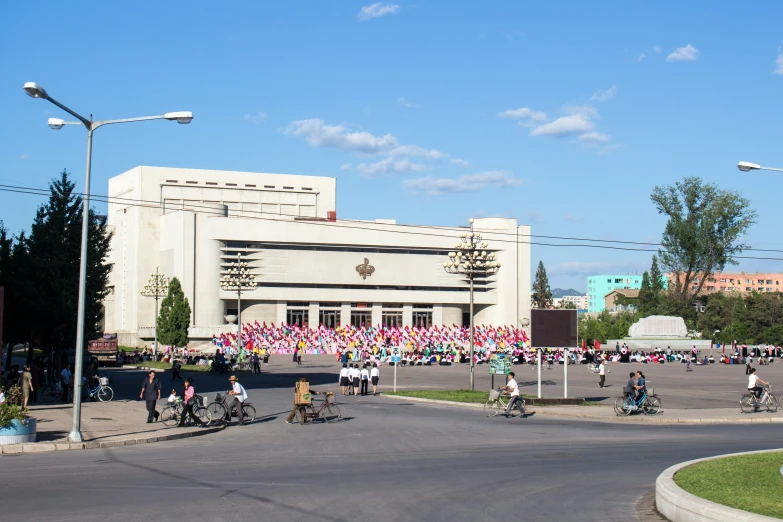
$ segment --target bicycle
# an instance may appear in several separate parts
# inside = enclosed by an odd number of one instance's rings
[[[109,381],[108,377],[100,377],[98,386],[94,388],[90,388],[89,384],[85,385],[84,389],[88,399],[93,399],[97,398],[100,402],[108,402],[112,400],[114,395],[113,389],[108,386]]]
[[[231,369],[229,365],[225,364],[217,363],[213,361],[208,372],[208,375],[217,374],[222,375],[226,375],[230,373]]]
[[[767,411],[770,412],[776,412],[780,406],[779,401],[772,393],[770,385],[764,385],[762,398],[758,399],[754,393],[750,393],[742,395],[740,402],[741,411],[744,413],[750,413],[755,411],[759,411],[762,405],[766,405]]]
[[[163,410],[160,415],[160,419],[166,427],[172,427],[178,425],[184,410],[184,404],[181,398],[177,398],[175,402],[168,404]],[[199,396],[195,396],[196,404],[193,410],[194,415],[199,419],[201,425],[208,425],[211,421],[207,409],[203,407],[203,398]],[[193,426],[193,421],[189,416],[184,423],[189,426]]]
[[[506,398],[510,399],[510,396],[502,394],[499,389],[495,390],[490,390],[489,395],[489,400],[484,405],[484,413],[486,417],[491,417],[496,416],[502,412],[505,412],[508,406],[509,402]],[[521,416],[525,417],[525,402],[521,395],[517,404],[521,402],[522,412]]]
[[[648,395],[647,392],[643,392],[639,399],[635,399],[630,396],[621,396],[616,399],[614,404],[614,408],[617,415],[623,415],[627,416],[636,411],[641,411],[647,415],[653,415],[659,413],[661,406],[660,400],[654,392]]]
[[[326,391],[324,399],[320,401],[320,405],[317,409],[313,401],[308,405],[302,405],[298,408],[295,416],[300,425],[306,424],[313,420],[321,418],[327,423],[339,421],[341,414],[339,408],[334,401],[334,394]]]
[[[54,402],[62,397],[63,389],[61,381],[56,381],[54,384],[50,383],[45,384],[42,389],[42,397],[45,402]],[[73,387],[68,388],[67,402],[73,402]]]
[[[227,396],[218,392],[214,401],[206,407],[210,425],[223,423],[228,424],[231,418],[237,416],[236,408],[233,408],[229,416],[229,409],[226,400]],[[246,400],[242,405],[242,411],[244,415],[244,424],[251,424],[255,419],[256,415],[256,411],[252,404]]]

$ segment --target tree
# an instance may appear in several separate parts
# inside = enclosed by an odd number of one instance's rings
[[[568,302],[562,302],[561,304],[561,308],[564,309],[577,309],[576,304],[570,301],[566,301]]]
[[[69,178],[69,173],[64,170],[49,185],[50,193],[48,202],[38,208],[28,239],[20,235],[12,257],[26,257],[13,260],[16,288],[26,299],[26,314],[35,318],[32,334],[46,344],[56,347],[73,347],[77,329],[77,308],[79,288],[79,262],[81,255],[81,244],[83,209],[83,199],[74,192],[75,184]],[[102,301],[106,294],[110,266],[107,262],[111,234],[107,230],[105,217],[99,216],[91,209],[89,213],[84,333],[86,339],[96,337],[103,314]]]
[[[654,302],[654,297],[651,285],[649,273],[645,271],[642,277],[642,281],[638,296],[640,314],[644,317],[654,314],[655,310]]]
[[[536,308],[548,308],[552,302],[553,298],[545,268],[542,261],[540,261],[538,266],[536,272],[531,294],[532,305]]]
[[[191,309],[182,289],[181,284],[177,277],[173,277],[170,282],[167,296],[162,301],[159,315],[157,319],[158,340],[163,344],[178,348],[186,346],[189,342],[188,333],[188,329],[190,322]]]
[[[689,304],[699,294],[706,280],[714,273],[722,271],[727,264],[736,264],[735,256],[748,247],[739,240],[755,221],[757,214],[750,206],[750,201],[738,193],[719,189],[716,184],[704,183],[700,177],[686,177],[682,182],[678,182],[673,186],[656,186],[650,198],[660,213],[669,217],[663,233],[659,253],[661,266],[674,275],[672,296]]]
[[[651,266],[649,273],[651,288],[656,303],[661,293],[664,289],[664,278],[660,270],[658,263],[658,259],[656,255],[653,254]]]

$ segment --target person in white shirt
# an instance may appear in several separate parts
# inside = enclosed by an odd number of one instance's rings
[[[370,372],[370,376],[373,388],[373,395],[377,395],[377,387],[379,380],[379,370],[378,365],[374,363],[372,368]]]
[[[350,373],[352,388],[352,394],[357,396],[360,383],[360,372],[358,368],[358,364],[353,364],[350,369]]]
[[[510,379],[505,386],[501,388],[501,391],[510,391],[510,400],[504,416],[509,417],[512,409],[516,404],[521,414],[521,418],[525,416],[524,402],[521,398],[519,392],[518,384],[515,379],[515,373],[510,371],[509,376]]]
[[[176,392],[177,391],[173,389],[167,401],[170,404],[174,403],[177,401],[178,397]]]
[[[234,397],[232,401],[228,405],[229,411],[228,415],[230,420],[232,410],[236,407],[238,422],[240,426],[244,424],[244,413],[242,409],[242,405],[247,398],[246,392],[243,386],[238,382],[237,377],[232,375],[229,379],[232,385],[232,390],[228,392],[228,395]]]
[[[605,386],[606,364],[606,362],[602,359],[601,359],[599,367],[599,387],[602,388]]]
[[[350,371],[347,364],[343,364],[339,376],[339,384],[342,388],[342,394],[347,396],[348,389],[351,384],[351,378]]]
[[[768,383],[764,381],[756,375],[756,368],[751,368],[748,380],[748,390],[755,395],[758,400],[761,396],[763,388],[757,384],[760,383],[763,385],[768,385]]]
[[[67,403],[68,391],[71,384],[72,373],[70,369],[72,365],[68,364],[61,372],[60,378],[62,386],[62,395],[61,397],[62,403]]]
[[[361,390],[360,393],[364,396],[368,395],[368,386],[369,382],[370,374],[365,365],[361,370],[360,373]]]

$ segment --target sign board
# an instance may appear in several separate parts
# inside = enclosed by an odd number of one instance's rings
[[[401,361],[401,353],[399,348],[392,348],[391,353],[391,362],[396,363],[402,362]]]
[[[505,354],[494,354],[490,356],[489,363],[489,367],[490,375],[508,375],[511,370],[512,357],[508,356]]]
[[[577,310],[566,310],[532,309],[531,314],[531,348],[578,348],[577,315]]]

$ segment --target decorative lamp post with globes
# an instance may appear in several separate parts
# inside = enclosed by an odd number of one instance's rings
[[[146,297],[153,297],[155,300],[155,325],[154,330],[155,340],[153,352],[153,359],[157,362],[158,340],[157,324],[158,314],[158,303],[159,299],[167,296],[169,283],[168,278],[166,278],[164,274],[159,273],[159,267],[156,265],[156,271],[151,275],[149,280],[140,294]]]
[[[488,243],[483,241],[479,233],[474,232],[474,219],[470,218],[470,232],[460,234],[460,242],[455,244],[455,251],[448,253],[449,260],[442,265],[447,273],[464,275],[469,284],[469,314],[470,320],[469,343],[470,369],[469,381],[470,389],[474,391],[474,281],[484,279],[497,273],[501,264],[495,260],[495,253],[487,250]]]
[[[228,273],[223,276],[220,282],[221,288],[226,291],[232,291],[237,293],[238,303],[237,321],[238,325],[238,334],[237,338],[238,350],[241,351],[242,345],[241,297],[242,292],[251,291],[257,289],[257,283],[254,279],[254,275],[250,273],[248,262],[242,261],[242,254],[237,252],[237,261],[232,263],[228,269]]]

